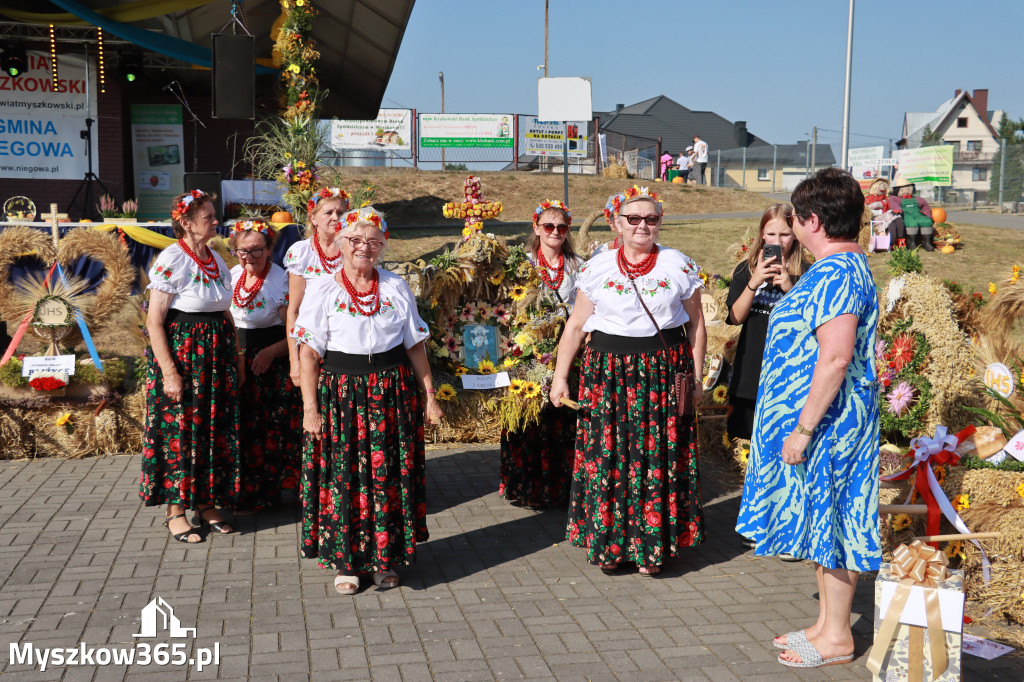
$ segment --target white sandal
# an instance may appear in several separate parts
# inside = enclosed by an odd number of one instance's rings
[[[373,577],[373,581],[379,591],[392,589],[398,586],[399,584],[398,574],[392,568],[385,572],[374,572]]]
[[[336,591],[342,595],[355,595],[359,590],[359,580],[358,576],[351,576],[339,574],[334,578],[334,586]],[[354,585],[354,587],[343,588],[342,585]]]

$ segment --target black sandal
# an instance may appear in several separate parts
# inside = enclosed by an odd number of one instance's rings
[[[206,520],[203,516],[206,512],[217,509],[213,505],[203,508],[196,508],[196,514],[192,520],[193,525],[198,525],[201,527],[206,527],[218,534],[231,534],[237,532],[233,527],[227,531],[223,529],[232,525],[225,520],[212,522]]]
[[[188,530],[176,534],[171,532],[172,537],[176,540],[188,544],[198,544],[204,541],[203,536],[199,533],[190,525]],[[186,514],[182,513],[174,516],[166,517],[163,524],[170,531],[169,523],[174,520],[181,518],[186,518]],[[192,542],[187,538],[192,535],[199,537],[198,541]]]

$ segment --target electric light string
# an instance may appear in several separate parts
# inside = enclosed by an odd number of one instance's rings
[[[55,28],[53,24],[49,24],[50,50],[50,57],[52,80],[53,91],[57,93],[58,79],[58,70],[56,50]]]
[[[98,46],[98,71],[99,87],[100,93],[105,93],[105,78],[104,55],[103,28],[98,28],[97,44]]]

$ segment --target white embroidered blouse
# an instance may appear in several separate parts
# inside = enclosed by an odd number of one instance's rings
[[[408,349],[429,337],[428,326],[419,315],[413,293],[407,283],[398,275],[378,268],[380,305],[379,311],[371,316],[365,316],[357,311],[344,287],[333,277],[321,277],[309,282],[295,325],[289,335],[299,343],[308,345],[322,357],[327,349],[352,354],[380,353],[401,344]]]
[[[654,336],[657,332],[640,303],[629,280],[619,269],[617,262],[618,250],[604,252],[593,257],[583,266],[576,280],[577,288],[594,304],[595,312],[584,324],[583,331],[599,331],[614,335],[639,337]],[[677,327],[690,321],[683,304],[701,285],[697,266],[692,259],[675,249],[661,247],[655,265],[649,274],[635,278],[636,286],[661,330]]]
[[[577,256],[571,259],[566,259],[564,266],[564,275],[563,280],[558,288],[558,292],[562,302],[571,307],[574,303],[577,289],[576,282],[580,269],[585,261]],[[529,254],[530,262],[539,269],[541,269],[536,254]],[[542,283],[545,293],[557,302],[557,299],[547,285]],[[548,276],[553,277],[557,275],[557,270],[553,269],[548,269]]]
[[[271,268],[260,290],[245,308],[241,308],[232,300],[230,308],[236,327],[249,329],[262,328],[285,324],[279,314],[279,308],[288,304],[288,277],[284,269],[271,262]],[[232,293],[244,271],[241,265],[237,265],[231,269]]]
[[[303,239],[292,244],[286,253],[284,261],[284,266],[289,274],[303,277],[308,282],[321,276],[334,274],[329,270],[325,269],[310,239]],[[340,268],[341,260],[339,256],[338,267]]]
[[[176,242],[164,249],[153,263],[149,271],[150,284],[146,288],[174,295],[169,307],[185,312],[214,312],[227,310],[231,303],[233,291],[231,285],[230,273],[222,258],[215,251],[210,250],[218,267],[218,277],[214,279],[209,278],[192,258],[186,254]]]

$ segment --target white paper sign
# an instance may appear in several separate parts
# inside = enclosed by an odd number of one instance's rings
[[[472,375],[466,374],[461,376],[463,388],[465,390],[480,390],[506,387],[510,386],[510,379],[507,372],[499,372],[495,374],[485,375]]]
[[[947,590],[938,591],[943,630],[958,633],[962,632],[963,625],[964,593]],[[911,594],[899,619],[901,623],[927,627],[924,588],[919,586],[910,587]],[[888,612],[889,605],[899,583],[886,581],[882,583],[880,613],[884,615]]]
[[[964,634],[962,642],[962,646],[963,652],[988,660],[992,660],[997,657],[1015,650],[1014,648],[1000,643],[995,642],[972,635]]]
[[[58,372],[62,372],[66,373],[70,376],[75,373],[75,355],[59,355],[57,356],[36,356],[28,357],[23,358],[22,377],[28,377],[33,373],[39,373],[50,374]]]
[[[1005,452],[1019,461],[1024,461],[1024,429],[1015,435],[1004,447],[1002,452]],[[998,463],[993,461],[994,458],[989,457],[986,461],[990,463]],[[998,460],[1001,462],[1005,457]]]

